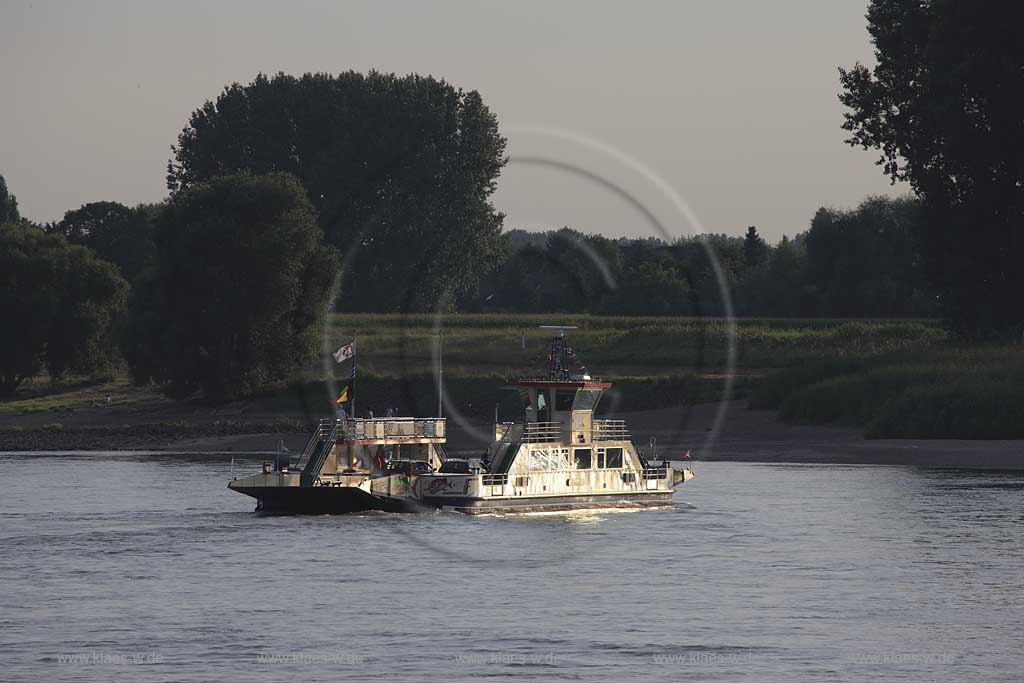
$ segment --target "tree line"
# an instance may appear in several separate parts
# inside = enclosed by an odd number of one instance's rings
[[[611,239],[566,228],[545,233],[509,232],[505,258],[483,279],[478,295],[460,301],[462,310],[487,311],[588,313],[618,315],[667,315],[718,316],[727,314],[726,292],[734,315],[764,317],[929,318],[940,314],[936,292],[927,283],[915,241],[923,219],[920,203],[913,198],[870,197],[851,210],[823,207],[816,212],[807,230],[769,245],[751,225],[743,237],[716,234],[666,241],[658,239]]]
[[[331,309],[346,308],[338,249],[328,244],[307,191],[292,174],[225,175],[179,190],[161,204],[128,207],[114,202],[95,202],[67,212],[61,221],[39,226],[19,218],[15,200],[3,187],[7,221],[0,229],[0,310],[8,319],[29,321],[26,327],[9,326],[0,337],[0,391],[9,397],[24,380],[45,369],[52,378],[108,371],[123,358],[137,383],[157,383],[171,396],[186,397],[198,392],[215,399],[239,398],[296,375],[321,352],[324,317]],[[924,215],[917,199],[869,198],[854,210],[819,209],[806,231],[769,245],[751,226],[744,237],[711,235],[668,242],[656,239],[613,239],[569,229],[536,234],[516,229],[500,235],[490,269],[452,299],[420,300],[426,311],[440,306],[464,311],[724,316],[727,291],[736,315],[780,317],[933,317],[938,311],[935,294],[925,282],[914,241]],[[391,301],[408,300],[400,280],[391,283]]]

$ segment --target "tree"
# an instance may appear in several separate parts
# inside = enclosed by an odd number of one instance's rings
[[[882,197],[868,197],[852,212],[821,207],[815,215],[806,236],[808,278],[820,296],[822,308],[831,317],[926,317],[934,315],[934,294],[925,281],[917,240],[923,219],[920,202],[912,197],[893,199]]]
[[[785,234],[777,245],[768,247],[766,259],[757,266],[746,271],[736,289],[736,306],[740,314],[751,316],[786,317],[812,317],[823,313],[812,288],[809,283],[805,234],[799,234],[791,241]]]
[[[764,239],[760,237],[755,226],[749,226],[744,240],[743,247],[744,261],[747,268],[754,268],[761,264],[767,258],[768,252],[768,246]]]
[[[185,397],[201,389],[207,398],[221,400],[246,396],[271,383],[287,379],[316,359],[338,260],[333,249],[324,246],[315,211],[300,183],[293,176],[275,174],[260,176],[227,176],[194,185],[175,194],[159,215],[156,226],[157,266],[152,281],[143,281],[133,302],[127,354],[136,381],[157,380],[172,396]]]
[[[848,107],[843,127],[851,133],[849,144],[881,150],[879,163],[892,180],[907,180],[924,202],[922,241],[930,278],[941,292],[943,306],[955,329],[975,337],[992,333],[1019,335],[1024,317],[1024,271],[1019,264],[1024,251],[1024,119],[1021,115],[1021,94],[1024,90],[1024,42],[1019,40],[1019,28],[1024,22],[1024,5],[1017,3],[974,3],[951,0],[872,0],[867,15],[868,29],[876,48],[877,65],[871,70],[859,63],[849,70],[840,69],[841,102]]]
[[[640,262],[629,268],[623,275],[619,288],[608,299],[603,311],[610,314],[627,315],[691,315],[695,312],[692,307],[692,295],[688,282],[670,260],[663,259],[649,262]]]
[[[114,324],[126,302],[128,287],[113,265],[99,259],[89,249],[70,245],[59,236],[50,235],[26,223],[8,223],[0,226],[0,316],[6,323],[0,327],[0,395],[10,397],[24,380],[34,376],[45,366],[52,378],[59,378],[69,371],[83,374],[96,372],[109,366],[116,357],[113,335]]]
[[[708,316],[726,315],[726,294],[735,291],[746,268],[743,238],[721,234],[704,234],[677,238],[671,248],[673,256],[680,269],[684,273],[692,291],[692,303],[695,315]]]
[[[59,233],[71,243],[91,248],[102,258],[115,264],[129,282],[135,283],[142,272],[153,265],[155,247],[150,209],[143,205],[133,209],[115,202],[95,202],[87,204],[76,210],[66,212],[63,219],[58,223],[49,227],[49,231]]]
[[[498,133],[497,120],[475,91],[465,92],[430,77],[349,72],[336,75],[308,73],[299,78],[282,74],[270,78],[261,74],[248,85],[233,84],[193,113],[179,139],[168,167],[168,185],[173,193],[223,174],[289,172],[300,179],[316,207],[327,241],[347,255],[341,304],[348,310],[430,310],[474,289],[500,253],[502,217],[489,202],[504,163],[505,139]]]
[[[0,224],[18,222],[21,218],[18,210],[16,197],[8,191],[5,179],[0,174]]]

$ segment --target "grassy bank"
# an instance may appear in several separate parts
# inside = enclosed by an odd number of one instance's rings
[[[449,404],[473,420],[518,414],[516,393],[500,390],[510,376],[542,369],[551,332],[538,325],[574,324],[569,340],[591,373],[616,382],[602,407],[617,412],[658,408],[749,396],[753,408],[778,409],[782,421],[861,426],[869,437],[1024,439],[1024,347],[956,347],[936,323],[929,321],[884,321],[736,319],[735,374],[728,375],[729,324],[723,319],[619,317],[576,315],[395,315],[338,314],[330,317],[323,356],[296,379],[250,399],[236,412],[257,423],[279,415],[298,420],[331,413],[337,382],[348,377],[348,365],[335,365],[328,352],[358,334],[358,409],[382,414],[389,406],[407,414],[434,415],[437,403],[434,361],[438,329],[444,332],[445,385]],[[179,407],[152,388],[132,387],[123,371],[108,379],[73,379],[54,385],[41,378],[26,385],[13,400],[0,403],[0,422],[14,427],[31,414],[36,425],[61,422],[65,415],[94,416],[101,427],[127,411],[162,422]],[[185,407],[199,422],[217,420],[219,407],[192,402]],[[101,432],[82,432],[81,438],[102,439]],[[170,426],[183,435],[190,429]]]
[[[751,399],[752,408],[779,409],[780,419],[796,423],[837,423],[862,426],[868,438],[925,438],[1014,439],[1024,438],[1024,347],[957,347],[940,345],[932,348],[910,352],[905,350],[859,357],[823,357],[770,374],[755,385]]]
[[[584,315],[514,315],[496,314],[429,316],[339,314],[331,317],[328,339],[339,343],[358,335],[360,367],[369,366],[376,373],[403,376],[420,373],[432,367],[438,330],[443,330],[445,367],[477,374],[515,374],[543,359],[552,330],[538,329],[540,325],[566,324],[579,327],[569,333],[570,341],[580,358],[598,374],[635,374],[667,376],[702,369],[719,369],[728,365],[729,323],[722,318],[588,316]],[[735,319],[736,366],[743,369],[783,368],[823,354],[842,357],[875,354],[900,349],[929,347],[945,339],[945,332],[932,321],[857,321],[822,319]],[[522,336],[526,337],[526,350],[522,349]]]

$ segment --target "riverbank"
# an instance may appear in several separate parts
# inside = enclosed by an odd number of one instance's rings
[[[748,409],[746,401],[730,401],[683,407],[618,413],[608,417],[627,419],[634,441],[649,453],[651,436],[655,439],[659,455],[678,457],[688,449],[694,460],[778,463],[872,464],[967,468],[1024,469],[1024,440],[864,439],[859,428],[779,423],[774,411]],[[18,424],[9,415],[0,420],[0,451],[135,450],[209,452],[274,452],[279,440],[291,450],[301,449],[308,436],[311,421],[300,416],[271,416],[240,405],[212,413],[165,406],[152,411],[100,410],[69,414],[58,427],[51,416],[25,416]],[[449,418],[449,453],[476,454],[484,450],[492,426],[486,421]]]

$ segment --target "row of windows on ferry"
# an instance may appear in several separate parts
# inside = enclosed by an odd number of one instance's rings
[[[570,449],[566,448],[542,449],[530,449],[527,460],[527,467],[531,471],[579,469],[611,469],[623,467],[623,449],[619,447],[594,449],[588,448],[572,448],[572,462],[570,466]]]
[[[593,390],[581,389],[579,390],[558,390],[550,392],[554,395],[554,410],[562,412],[573,410],[580,411],[593,411],[601,395],[601,390]],[[549,421],[550,415],[547,394],[547,390],[539,390],[537,394],[538,421]],[[528,412],[532,410],[528,393],[523,391],[523,396],[525,407]]]

